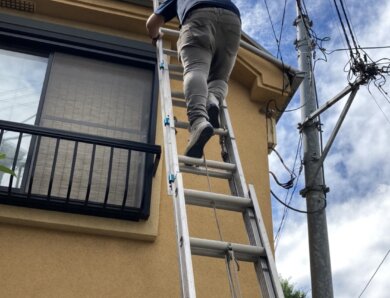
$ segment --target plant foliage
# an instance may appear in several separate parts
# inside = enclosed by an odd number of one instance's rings
[[[305,298],[306,296],[306,294],[302,291],[294,289],[294,285],[290,283],[289,279],[286,279],[280,278],[281,284],[285,298]]]
[[[3,172],[9,174],[13,176],[17,176],[16,175],[12,170],[5,166],[1,164],[0,165],[0,172]],[[2,153],[0,153],[0,160],[4,159],[6,158],[6,154]]]

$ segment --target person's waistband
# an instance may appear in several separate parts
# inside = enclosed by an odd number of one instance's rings
[[[240,15],[239,12],[232,8],[228,7],[219,6],[215,4],[205,3],[201,3],[197,5],[196,5],[189,10],[186,15],[185,18],[187,18],[195,11],[206,8],[214,8],[223,9],[233,13],[239,17],[240,19]]]

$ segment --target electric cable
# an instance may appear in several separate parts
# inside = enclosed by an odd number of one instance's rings
[[[284,74],[286,71],[280,47],[281,45],[282,31],[283,33],[284,23],[285,17],[287,4],[287,0],[285,0],[282,18],[281,27],[279,35],[279,40],[276,34],[275,28],[273,23],[268,5],[267,0],[264,0],[265,5],[269,20],[271,24],[272,30],[276,41],[277,47],[277,52],[276,57],[279,58],[279,56],[282,64],[282,70]],[[283,94],[285,90],[286,86],[285,85],[285,77],[283,74],[282,83],[282,89],[281,93]]]
[[[272,175],[272,176],[277,184],[280,186],[285,189],[289,189],[293,187],[294,185],[294,180],[295,178],[290,179],[288,182],[283,183],[279,181],[275,174],[271,171],[268,172]]]
[[[287,192],[284,201],[289,205],[290,205],[294,194],[298,185],[299,178],[301,174],[303,169],[301,153],[302,145],[302,134],[300,134],[300,136],[297,147],[294,161],[293,166],[293,172],[295,172],[295,168],[297,160],[298,160],[298,156],[300,156],[300,164],[298,175],[294,175],[296,176],[295,182],[296,180],[295,185],[290,196],[289,200],[287,201],[289,194],[290,189],[289,188]],[[275,245],[275,250],[276,250],[280,239],[283,228],[287,219],[288,212],[288,208],[285,207],[283,211],[282,219],[281,220],[275,236],[274,239]]]
[[[287,221],[288,211],[289,209],[286,207],[284,207],[283,214],[282,218],[280,223],[276,234],[274,238],[274,247],[275,251],[276,251],[282,235],[283,230]],[[289,199],[287,203],[288,192],[290,191],[287,192],[285,202],[289,205],[290,205],[298,185],[299,178],[302,172],[303,166],[301,166],[297,178],[297,182],[294,187],[291,194]]]
[[[369,89],[368,88],[369,93],[372,97],[377,106],[378,106],[379,110],[380,110],[387,121],[390,126],[390,121],[389,117],[388,117],[380,106],[379,104]]]
[[[329,1],[329,5],[331,8],[333,13],[331,13],[332,19],[333,17],[333,22],[338,25],[336,27],[340,37],[340,39],[345,48],[346,48],[345,51],[349,51],[349,48],[348,50],[347,45],[343,37],[340,26],[336,17],[337,12],[336,12],[334,7],[332,3],[332,0],[327,0]],[[348,53],[346,52],[345,53],[348,60],[349,58]]]
[[[360,47],[358,48],[363,50],[366,49],[383,49],[390,48],[390,46],[374,46],[370,47]],[[329,55],[335,52],[342,51],[349,51],[349,49],[345,48],[340,48],[338,49],[330,50],[330,51],[326,53]]]
[[[354,56],[353,54],[351,45],[346,31],[344,23],[342,19],[340,11],[338,6],[336,0],[333,0],[341,26],[344,34],[345,40],[346,40],[348,49],[350,53],[350,57],[353,58]]]
[[[344,5],[343,0],[339,0],[339,1],[341,5],[342,9],[347,25],[348,28],[350,32],[349,32],[351,36],[352,41],[355,47],[356,52],[358,48],[359,48],[357,44],[356,39],[353,32],[352,28],[350,24],[349,19],[347,15],[346,10]]]
[[[283,110],[278,107],[277,104],[276,100],[272,99],[270,100],[269,100],[267,104],[266,111],[267,113],[270,112],[269,105],[272,103],[274,103],[274,108],[280,113],[287,113],[296,111],[301,109],[307,104],[304,104],[296,108],[294,108]]]
[[[281,26],[279,35],[278,52],[279,54],[280,52],[280,56],[283,64],[283,60],[282,55],[280,50],[280,46],[282,38],[282,36],[284,25],[285,18],[286,12],[287,0],[285,0],[284,3],[284,7],[283,11],[282,18]],[[284,69],[284,64],[283,67]]]
[[[388,74],[385,67],[379,68],[378,64],[382,59],[374,61],[363,48],[359,46],[350,19],[349,14],[343,0],[339,0],[341,10],[336,0],[333,0],[341,26],[343,30],[345,39],[348,45],[347,47],[350,54],[350,58],[346,65],[345,70],[348,74],[347,79],[351,84],[354,77],[362,80],[369,85],[372,82],[387,99],[388,93],[383,89],[386,79],[383,74]],[[353,46],[351,44],[349,39],[351,37]],[[341,12],[343,13],[343,17],[341,16]]]
[[[284,111],[284,113],[293,112],[301,109],[306,105],[304,104],[296,108],[292,108]]]
[[[279,41],[277,37],[275,29],[271,16],[267,1],[268,0],[263,0],[265,5],[269,20],[270,21],[273,33],[274,36],[277,44],[278,50],[279,52]]]
[[[290,175],[295,177],[295,174],[288,168],[283,159],[279,153],[276,149],[272,148],[272,151],[275,152],[275,153],[278,157],[286,170],[290,173]]]
[[[302,21],[306,30],[305,31],[306,37],[307,39],[312,41],[313,59],[315,60],[313,68],[314,69],[316,62],[321,60],[327,62],[326,49],[322,46],[323,42],[329,41],[331,37],[326,37],[322,38],[318,37],[317,33],[312,29],[311,24],[311,22],[309,27],[304,17],[309,15],[306,5],[305,1],[303,0],[297,0],[297,5],[301,18],[302,16]],[[319,49],[323,56],[323,58],[316,58],[316,53],[315,48]]]
[[[390,253],[390,249],[389,249],[380,263],[377,267],[374,273],[371,277],[358,297],[360,298],[368,287],[381,267],[385,260],[389,254]]]
[[[285,203],[271,190],[272,191],[270,191],[273,197],[280,203],[289,209],[299,213],[306,214],[314,214],[322,212],[327,206],[327,201],[325,198],[323,199],[324,203],[324,205],[320,208],[316,210],[312,211],[301,210],[293,207]]]
[[[276,176],[272,171],[269,171],[269,172],[273,177],[276,183],[280,186],[285,189],[289,189],[293,187],[294,183],[294,181],[296,177],[295,173],[288,168],[280,154],[278,153],[276,149],[272,148],[272,151],[275,152],[282,164],[287,171],[290,175],[290,180],[284,183],[281,183]]]

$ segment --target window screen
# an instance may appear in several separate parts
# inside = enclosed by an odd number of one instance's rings
[[[149,139],[149,129],[151,116],[153,71],[151,70],[65,54],[55,53],[52,61],[47,88],[39,124],[40,126],[90,134],[99,137],[106,137],[147,143]],[[129,158],[127,150],[116,149],[111,152],[110,148],[97,145],[94,158],[92,145],[86,144],[80,144],[77,155],[71,197],[76,198],[85,198],[87,192],[92,158],[94,164],[90,189],[89,200],[99,203],[103,202],[107,189],[107,181],[109,181],[109,187],[108,204],[121,204],[123,199],[125,186],[127,165]],[[56,145],[55,140],[42,138],[41,144],[36,159],[35,175],[33,189],[33,193],[46,193],[52,169],[54,152]],[[71,142],[61,141],[58,150],[57,164],[51,191],[52,196],[65,197],[68,189],[69,178],[75,143]],[[130,174],[128,178],[129,187],[126,202],[126,206],[139,208],[142,200],[142,193],[144,186],[144,176],[146,157],[145,153],[132,151],[130,161]],[[109,172],[110,158],[112,170]]]

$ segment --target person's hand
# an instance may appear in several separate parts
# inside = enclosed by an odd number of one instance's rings
[[[157,36],[153,38],[152,39],[152,43],[155,47],[156,45],[158,40],[162,38],[163,34],[164,33],[159,32]]]
[[[152,44],[155,46],[156,46],[157,40],[161,38],[162,37],[162,33],[158,32],[165,22],[164,19],[161,15],[157,15],[153,13],[148,19],[146,23],[146,28],[149,36],[152,40]]]

